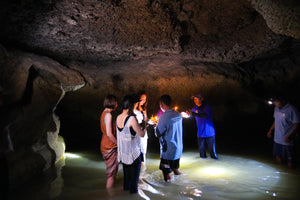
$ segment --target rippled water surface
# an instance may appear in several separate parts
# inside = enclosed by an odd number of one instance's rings
[[[207,159],[200,159],[197,152],[189,151],[191,152],[184,152],[180,162],[183,175],[177,176],[173,176],[170,183],[164,183],[161,171],[158,170],[159,160],[159,155],[155,154],[148,155],[146,171],[142,172],[139,187],[139,194],[132,195],[122,190],[122,179],[123,177],[122,166],[120,165],[115,188],[110,191],[105,190],[105,164],[97,153],[85,152],[67,153],[64,159],[57,163],[56,176],[53,178],[45,178],[34,181],[30,186],[24,187],[24,191],[15,192],[11,195],[11,199],[45,200],[43,199],[74,200],[80,199],[89,200],[94,200],[111,199],[115,200],[138,199],[182,199],[190,200],[194,199],[217,200],[233,199],[242,200],[265,199],[299,199],[300,179],[300,174],[299,169],[290,170],[283,166],[274,165],[272,161],[255,158],[243,157],[239,157],[228,155],[219,155],[219,160]]]

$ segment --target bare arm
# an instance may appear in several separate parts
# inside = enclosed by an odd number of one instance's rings
[[[267,137],[270,138],[272,137],[272,133],[275,127],[275,120],[267,133]]]
[[[146,125],[144,129],[141,129],[141,127],[138,123],[136,118],[135,117],[131,120],[130,125],[133,129],[139,136],[144,137],[146,129]]]
[[[295,123],[293,126],[293,127],[291,131],[285,138],[285,142],[289,142],[292,135],[293,136],[295,134],[297,129],[298,129],[299,123]]]
[[[192,112],[191,115],[193,117],[197,117],[204,118],[208,116],[208,114],[206,113],[198,113]]]
[[[115,137],[112,132],[113,129],[112,124],[112,117],[111,113],[107,113],[104,120],[105,120],[106,128],[106,132],[109,139],[115,144],[117,144],[117,141]]]

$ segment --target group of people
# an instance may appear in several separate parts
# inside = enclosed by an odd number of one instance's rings
[[[113,95],[107,95],[104,101],[104,109],[101,115],[100,120],[101,130],[103,134],[101,141],[101,152],[106,165],[106,175],[107,177],[106,188],[110,188],[113,187],[119,164],[121,162],[123,166],[124,180],[123,188],[130,191],[130,193],[136,193],[138,190],[138,184],[139,176],[142,164],[145,166],[147,146],[147,113],[146,109],[147,105],[147,97],[145,93],[140,95],[127,95],[123,97],[120,107],[120,113],[114,121],[112,111],[116,110],[118,106],[117,98]]]
[[[147,136],[147,128],[149,120],[147,116],[147,96],[144,92],[139,95],[127,95],[123,97],[120,107],[120,112],[114,121],[112,111],[116,110],[118,106],[117,98],[113,95],[106,96],[104,103],[104,109],[100,117],[101,130],[103,134],[101,142],[101,151],[107,168],[106,171],[107,178],[106,187],[109,188],[113,187],[119,164],[122,163],[123,167],[124,178],[123,189],[128,190],[132,193],[138,192],[138,184],[141,168],[146,169]],[[158,122],[154,122],[155,137],[159,138],[160,148],[160,163],[159,168],[162,172],[165,181],[170,182],[172,172],[176,175],[182,174],[179,168],[183,149],[183,135],[182,118],[181,114],[172,108],[172,100],[170,96],[166,94],[159,97],[159,105],[160,109],[157,115],[159,118]],[[299,122],[299,116],[297,110],[285,100],[282,98],[276,98],[273,103],[275,105],[274,112],[274,122],[266,135],[271,138],[273,130],[275,130],[273,152],[278,163],[287,162],[289,167],[292,167],[293,155],[293,141]],[[199,152],[201,158],[207,158],[206,151],[207,146],[211,159],[218,159],[216,151],[216,146],[215,129],[213,124],[211,107],[199,92],[192,96],[195,105],[189,112],[190,117],[194,118],[197,126],[197,133]]]
[[[122,163],[124,176],[123,189],[128,190],[132,193],[138,192],[138,186],[139,176],[141,169],[146,169],[147,136],[147,128],[149,120],[147,116],[147,96],[144,92],[139,95],[128,95],[124,96],[119,106],[117,99],[114,95],[107,95],[104,101],[104,109],[101,115],[100,122],[102,134],[101,149],[102,155],[107,167],[106,172],[107,178],[106,187],[109,188],[113,187],[119,164]],[[159,169],[162,171],[165,182],[170,182],[172,172],[176,175],[182,174],[179,168],[180,164],[180,160],[183,150],[183,135],[182,118],[181,114],[172,108],[172,100],[170,96],[166,94],[159,98],[160,113],[158,122],[154,122],[155,135],[159,138],[160,148],[160,162]],[[205,102],[200,92],[191,97],[194,100],[195,106],[191,111],[190,115],[196,119],[198,130],[197,132],[200,156],[202,158],[206,158],[206,151],[205,147],[208,146],[211,158],[218,159],[215,148],[215,131],[213,126],[210,106]],[[120,108],[120,112],[114,121],[112,113],[118,107]]]

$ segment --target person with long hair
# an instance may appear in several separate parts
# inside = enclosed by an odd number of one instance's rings
[[[123,167],[124,178],[123,187],[124,190],[128,190],[132,193],[138,193],[138,184],[141,166],[141,162],[143,161],[143,156],[141,148],[141,138],[144,137],[146,130],[146,125],[144,122],[142,127],[140,126],[133,111],[134,107],[134,104],[140,100],[132,95],[126,95],[123,99],[121,105],[122,112],[118,115],[116,120],[117,130],[118,157],[118,161],[122,163]]]
[[[135,114],[139,124],[146,123],[147,123],[148,119],[147,114],[147,103],[148,105],[147,94],[146,96],[145,92],[141,92],[137,98],[139,98],[139,102],[135,104],[134,109],[134,114]],[[143,155],[142,169],[142,170],[146,170],[146,158],[148,139],[148,135],[146,130],[145,135],[142,139],[141,137],[141,147]]]
[[[117,174],[119,163],[117,159],[117,145],[116,132],[115,125],[111,112],[115,110],[117,107],[117,98],[113,95],[110,94],[105,97],[104,104],[104,109],[101,115],[100,120],[100,124],[102,133],[103,133],[101,141],[101,151],[104,161],[106,165],[106,174],[107,178],[106,187],[108,189],[113,187],[115,180],[115,178]]]

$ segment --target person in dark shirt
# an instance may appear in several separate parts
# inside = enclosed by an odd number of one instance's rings
[[[195,106],[192,108],[191,117],[195,118],[196,123],[197,127],[197,134],[198,142],[200,157],[202,158],[206,158],[206,145],[207,145],[211,158],[215,159],[219,159],[218,158],[215,147],[216,145],[215,135],[215,131],[212,119],[212,113],[211,108],[209,104],[205,102],[203,96],[199,93],[197,93],[191,97],[194,100]]]

